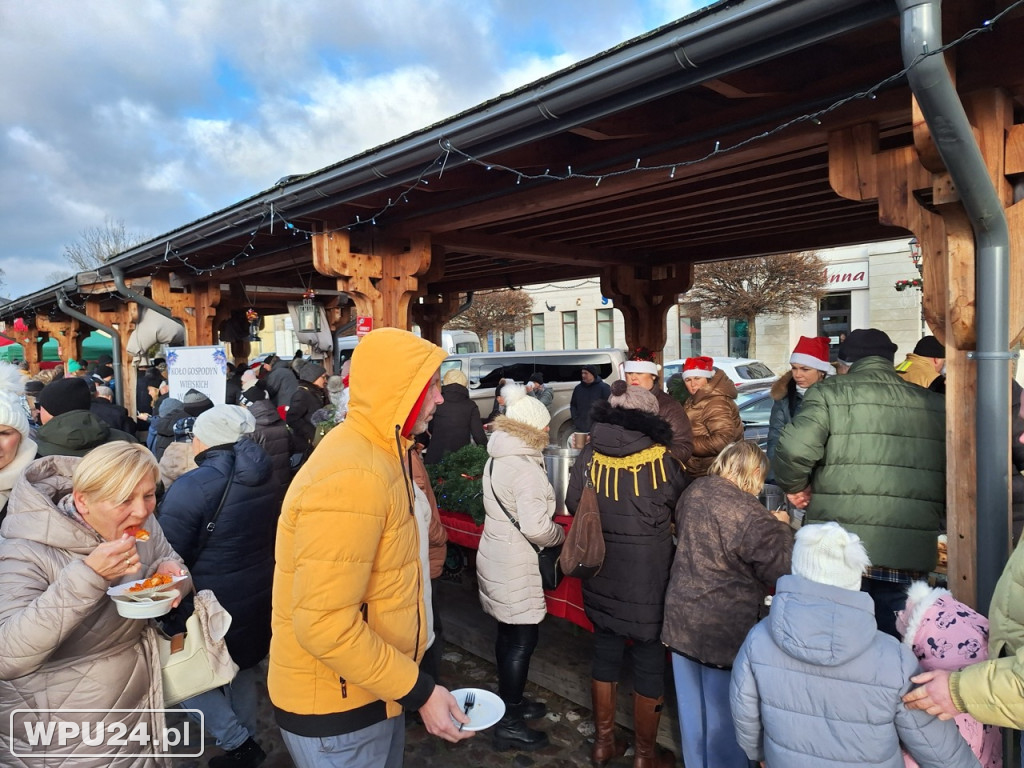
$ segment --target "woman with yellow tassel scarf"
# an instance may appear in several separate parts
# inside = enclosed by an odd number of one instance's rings
[[[628,646],[633,666],[635,754],[633,768],[664,768],[675,765],[674,755],[657,749],[656,738],[663,703],[666,651],[660,640],[665,594],[674,552],[670,526],[673,510],[686,482],[682,466],[667,453],[672,440],[672,428],[659,415],[658,401],[648,389],[618,381],[612,385],[610,400],[597,402],[592,409],[591,439],[572,467],[565,505],[574,512],[588,482],[595,486],[607,553],[600,572],[583,583],[584,608],[595,629],[591,684],[596,735],[591,759],[598,767],[625,753],[626,744],[614,736],[615,705],[622,661]]]

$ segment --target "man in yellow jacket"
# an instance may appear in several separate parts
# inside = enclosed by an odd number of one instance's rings
[[[423,431],[440,401],[439,367],[446,354],[442,349],[405,331],[385,327],[371,332],[358,344],[352,358],[348,417],[325,436],[289,486],[278,527],[268,688],[283,738],[297,768],[357,767],[400,768],[404,749],[404,710],[418,710],[428,731],[454,743],[473,734],[458,730],[458,722],[468,722],[451,693],[420,670],[427,628],[412,481],[401,462],[413,436]]]
[[[945,347],[935,337],[929,335],[921,338],[916,345],[912,353],[908,354],[905,360],[896,366],[896,370],[904,380],[917,385],[926,389],[941,375],[945,364]]]

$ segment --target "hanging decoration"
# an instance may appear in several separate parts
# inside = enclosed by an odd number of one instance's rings
[[[260,319],[260,315],[254,308],[250,307],[246,312],[246,318],[249,323],[249,333],[248,342],[261,342],[261,339],[258,334]]]
[[[23,317],[16,317],[13,323],[13,327],[14,331],[21,332],[28,332],[28,327]]]
[[[318,333],[320,330],[320,306],[312,300],[317,296],[315,292],[311,287],[303,293],[303,299],[301,303],[297,308],[298,330],[302,332],[307,332]]]

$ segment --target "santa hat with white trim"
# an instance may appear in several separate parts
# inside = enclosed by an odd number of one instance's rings
[[[828,373],[832,370],[829,360],[829,337],[811,337],[801,336],[791,355],[789,363],[804,366]]]
[[[705,356],[686,358],[682,373],[682,378],[701,377],[710,379],[714,375],[713,358]]]
[[[623,369],[625,373],[646,373],[654,376],[658,376],[662,366],[657,364],[651,351],[643,347],[638,347],[630,354],[629,359],[625,361]]]

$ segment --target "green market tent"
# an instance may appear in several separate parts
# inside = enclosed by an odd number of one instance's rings
[[[94,330],[82,343],[82,356],[90,362],[94,361],[102,354],[112,355],[112,339],[104,333]],[[15,343],[0,347],[0,360],[11,362],[23,360],[25,356],[23,347],[19,344]],[[42,346],[43,356],[42,361],[54,363],[60,361],[56,339],[50,339]]]

